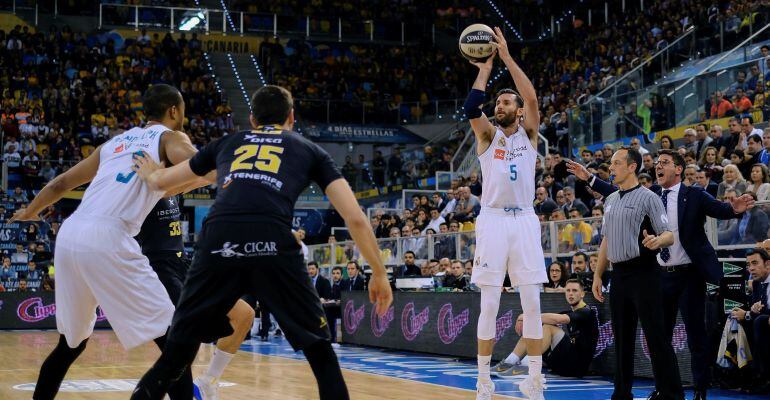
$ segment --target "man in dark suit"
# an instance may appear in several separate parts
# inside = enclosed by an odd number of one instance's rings
[[[404,264],[398,267],[394,272],[394,278],[401,278],[411,276],[420,276],[421,272],[420,268],[414,263],[416,258],[415,253],[411,251],[404,252]]]
[[[346,267],[348,274],[348,278],[343,280],[340,286],[341,291],[351,291],[366,290],[365,279],[360,273],[359,265],[358,265],[357,261],[351,261],[347,263]]]
[[[669,228],[674,234],[674,244],[670,247],[662,249],[657,258],[662,270],[661,287],[664,296],[663,300],[664,328],[670,342],[676,322],[677,308],[681,313],[688,335],[688,346],[692,355],[691,364],[695,388],[694,400],[706,399],[706,391],[710,384],[709,367],[712,363],[708,355],[705,322],[706,281],[717,284],[722,276],[722,269],[715,251],[706,237],[704,226],[706,216],[718,219],[729,219],[742,217],[742,213],[754,206],[754,199],[748,195],[741,196],[730,204],[719,202],[701,188],[681,184],[685,165],[684,158],[677,152],[661,149],[656,167],[657,184],[650,188],[659,195],[666,209]],[[617,189],[613,186],[590,174],[578,163],[569,163],[568,168],[578,178],[588,181],[591,188],[606,197]],[[658,394],[654,391],[651,398],[656,399]]]
[[[716,198],[718,190],[718,184],[711,180],[711,170],[700,170],[696,172],[695,181],[698,186],[702,188],[713,197]]]
[[[330,295],[323,304],[324,309],[328,322],[331,335],[331,339],[333,346],[337,343],[336,329],[336,322],[340,315],[341,308],[340,303],[342,287],[342,267],[337,266],[332,269],[332,279]]]
[[[736,308],[732,310],[732,317],[741,322],[749,335],[753,337],[751,343],[751,350],[757,369],[753,387],[748,388],[748,392],[754,394],[765,394],[770,393],[770,307],[768,300],[770,296],[770,256],[764,249],[753,249],[748,251],[746,261],[747,267],[752,279],[752,289],[749,301],[750,309],[744,310]]]
[[[317,262],[311,260],[307,265],[309,275],[312,282],[318,294],[320,299],[324,300],[329,298],[331,294],[331,285],[328,279],[320,275]]]

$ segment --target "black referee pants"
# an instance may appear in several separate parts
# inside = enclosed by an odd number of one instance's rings
[[[613,264],[610,297],[611,318],[615,339],[616,362],[613,400],[630,400],[634,398],[632,391],[634,372],[637,325],[640,321],[642,327],[651,359],[656,389],[660,395],[659,399],[668,400],[683,400],[684,396],[675,354],[671,342],[666,340],[662,309],[662,294],[660,280],[660,268],[654,258],[634,258],[625,262]]]

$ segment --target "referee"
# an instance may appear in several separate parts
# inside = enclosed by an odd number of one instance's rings
[[[613,330],[615,335],[616,365],[613,400],[633,400],[632,388],[634,367],[634,356],[637,320],[641,321],[651,358],[657,388],[651,399],[684,400],[675,354],[670,342],[665,339],[662,310],[660,276],[661,272],[656,259],[656,250],[673,245],[674,237],[667,225],[668,221],[663,204],[655,194],[639,184],[636,173],[642,163],[641,153],[633,149],[624,147],[614,153],[611,161],[610,170],[620,190],[606,197],[603,236],[599,252],[598,266],[594,274],[593,295],[603,303],[602,286],[602,275],[606,269],[608,261],[613,265],[610,305]]]

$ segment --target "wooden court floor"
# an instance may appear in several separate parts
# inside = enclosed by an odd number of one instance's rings
[[[239,351],[225,371],[221,381],[236,383],[232,386],[220,388],[220,398],[224,400],[231,399],[318,399],[316,383],[311,370],[306,362],[292,360]],[[139,379],[160,354],[152,342],[128,352],[123,349],[112,331],[96,331],[92,337],[85,351],[68,372],[65,380]],[[0,332],[0,400],[30,399],[33,392],[14,389],[15,385],[35,383],[39,367],[58,339],[57,332]],[[387,399],[475,399],[475,392],[352,371],[343,371],[352,399],[370,400]],[[57,399],[74,399],[95,400],[128,399],[131,391],[105,392],[81,392],[60,392]],[[212,346],[203,346],[194,364],[193,375],[197,376],[205,370],[213,350]]]

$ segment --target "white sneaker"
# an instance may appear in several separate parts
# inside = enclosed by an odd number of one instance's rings
[[[543,400],[544,396],[543,392],[546,387],[545,383],[546,381],[544,375],[540,375],[536,376],[529,376],[518,384],[520,392],[524,394],[528,399],[533,400]]]
[[[194,380],[194,400],[218,400],[218,380],[213,378],[208,377],[204,375],[199,377]]]
[[[477,379],[477,389],[476,400],[491,400],[495,390],[495,385],[491,380],[483,379]]]

